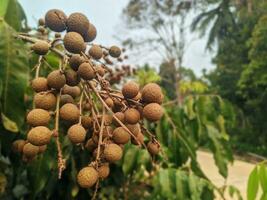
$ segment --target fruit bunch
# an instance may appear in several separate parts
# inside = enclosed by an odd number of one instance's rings
[[[39,19],[38,33],[34,35],[24,34],[16,35],[20,39],[32,43],[31,50],[39,56],[38,62],[34,69],[36,70],[35,76],[31,82],[31,86],[34,92],[33,102],[35,107],[27,113],[26,119],[29,129],[26,140],[16,140],[13,144],[14,150],[22,153],[24,160],[29,161],[45,151],[51,139],[55,139],[58,152],[59,179],[65,167],[65,160],[61,148],[60,137],[68,137],[71,143],[82,147],[91,153],[91,162],[79,171],[77,177],[78,184],[84,188],[90,188],[101,180],[108,177],[110,170],[109,165],[122,158],[124,145],[130,143],[146,148],[152,156],[160,153],[160,145],[153,134],[143,125],[145,120],[151,123],[159,121],[164,113],[161,105],[164,97],[160,87],[154,83],[149,83],[142,88],[134,81],[125,82],[120,89],[115,88],[114,83],[119,83],[123,76],[134,73],[129,66],[123,65],[119,68],[114,66],[114,60],[120,62],[128,56],[121,57],[124,51],[117,46],[105,47],[91,42],[96,38],[97,32],[95,27],[83,13],[74,13],[67,17],[62,10],[53,9],[47,12],[44,19]],[[51,52],[55,53],[61,59],[58,69],[53,70],[46,76],[39,76],[46,59],[44,58]],[[69,128],[65,134],[61,136],[59,128],[62,123]],[[50,37],[50,31],[56,32],[54,37]],[[60,32],[64,32],[63,38]]]

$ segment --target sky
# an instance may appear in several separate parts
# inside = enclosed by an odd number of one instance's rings
[[[67,15],[71,14],[73,12],[80,12],[84,13],[95,26],[96,26],[98,33],[95,43],[99,43],[106,46],[110,46],[116,44],[120,44],[116,37],[123,38],[125,33],[126,32],[121,31],[122,18],[122,14],[123,8],[125,8],[128,2],[128,0],[59,0],[47,0],[43,1],[31,0],[19,0],[19,1],[24,9],[27,16],[29,25],[33,27],[36,26],[37,22],[40,17],[44,17],[45,13],[50,9],[54,9],[55,8],[63,10]],[[211,62],[212,57],[210,53],[205,51],[206,38],[199,39],[196,34],[191,34],[187,37],[195,39],[190,44],[186,51],[183,65],[194,70],[195,73],[200,76],[203,68],[210,69],[214,68]],[[133,60],[136,64],[145,64],[143,60],[138,63],[138,58]],[[150,57],[147,62],[150,63],[149,61],[154,59]],[[134,65],[135,63],[129,63]],[[128,56],[131,58],[131,55]],[[129,62],[131,62],[130,58]]]

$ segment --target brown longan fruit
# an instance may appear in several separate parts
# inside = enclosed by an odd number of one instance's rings
[[[75,70],[70,69],[68,70],[66,70],[65,73],[66,80],[66,84],[70,86],[74,86],[78,85],[80,81],[80,77],[78,76],[77,72],[73,71]]]
[[[133,98],[138,94],[139,90],[139,85],[133,81],[129,81],[128,83],[124,84],[122,89],[122,93],[125,98]]]
[[[89,50],[89,55],[93,57],[93,58],[97,60],[101,58],[102,58],[103,54],[102,49],[99,45],[92,45],[92,46]]]
[[[39,146],[39,150],[38,153],[40,154],[45,152],[47,148],[47,145],[41,145],[43,146]]]
[[[56,9],[52,9],[47,12],[45,16],[45,25],[53,31],[57,32],[61,32],[65,30],[66,29],[66,25],[67,17],[63,11]]]
[[[131,137],[131,143],[135,145],[138,145],[138,141],[140,145],[141,144],[144,143],[144,136],[141,132],[139,133],[138,133],[136,137],[137,141],[136,142],[135,138]]]
[[[103,179],[107,178],[110,172],[109,164],[107,163],[103,163],[100,167],[99,165],[98,172],[99,178]]]
[[[111,162],[115,162],[121,159],[122,157],[122,153],[123,155],[122,149],[119,145],[111,143],[112,144],[107,144],[104,149],[104,157],[107,161],[113,163]]]
[[[163,114],[163,110],[161,106],[159,104],[155,103],[152,103],[148,104],[144,107],[143,112],[143,117],[147,119],[149,121],[154,122],[160,120]]]
[[[106,103],[108,107],[113,108],[114,107],[114,103],[112,99],[113,98],[107,97],[109,98],[105,99],[105,103]]]
[[[97,65],[95,69],[97,74],[98,74],[103,77],[105,74],[105,70],[103,66],[101,65]]]
[[[161,104],[163,101],[163,96],[162,91],[159,85],[155,83],[147,83],[142,90],[142,101],[146,103],[156,103]]]
[[[125,122],[125,116],[123,112],[117,112],[113,115],[116,117],[123,123]],[[113,124],[116,126],[121,126],[114,117],[113,118]]]
[[[92,152],[97,146],[97,145],[91,137],[89,140],[87,140],[85,147],[88,151]]]
[[[34,43],[31,47],[31,48],[36,54],[41,55],[46,55],[48,53],[50,46],[48,42],[44,41],[38,41]]]
[[[110,57],[111,56],[115,58],[116,58],[120,57],[121,53],[121,49],[119,47],[115,46],[111,46],[109,50]]]
[[[50,110],[55,108],[56,104],[56,98],[54,94],[50,92],[41,92],[36,94],[35,93],[34,99],[34,103],[36,108],[42,108],[40,109]]]
[[[44,26],[45,24],[45,19],[44,18],[40,18],[38,21],[38,25],[40,26]]]
[[[61,106],[67,103],[69,103],[73,104],[74,102],[74,101],[73,97],[68,94],[63,94],[62,96],[61,94],[60,100],[60,104]]]
[[[43,77],[38,77],[34,79],[33,79],[31,83],[31,85],[34,91],[36,92],[40,92],[48,90],[48,88],[47,79]]]
[[[25,155],[27,157],[33,157],[37,155],[39,151],[39,147],[34,145],[30,143],[28,143],[24,145],[23,150],[23,155]]]
[[[147,144],[147,148],[150,154],[155,155],[157,155],[159,153],[160,149],[160,148],[159,144],[158,144],[154,142],[151,142],[151,141]]]
[[[108,114],[105,114],[104,117],[104,125],[108,126],[112,124],[112,116]],[[97,115],[99,123],[101,123],[102,119],[102,115],[98,115],[98,117]]]
[[[49,112],[43,109],[37,109],[39,108],[35,109],[34,109],[29,112],[27,116],[27,123],[32,126],[34,127],[37,126],[46,126],[48,125],[50,120],[50,116]]]
[[[70,57],[69,61],[70,67],[75,71],[77,71],[79,67],[82,63],[86,61],[86,59],[82,56],[79,54],[74,54]]]
[[[91,79],[95,78],[96,75],[92,66],[92,63],[90,62],[85,62],[81,64],[78,69],[78,75],[85,80],[93,80]]]
[[[48,144],[52,135],[52,133],[47,127],[43,126],[38,126],[33,128],[29,131],[29,132],[27,136],[27,140],[32,144],[36,146],[40,146]]]
[[[97,182],[98,178],[98,173],[95,169],[95,168],[88,166],[90,167],[85,167],[79,171],[77,177],[77,181],[80,186],[80,187],[85,188],[89,188],[91,187]]]
[[[72,143],[77,144],[81,143],[85,141],[86,133],[86,131],[83,126],[78,124],[76,124],[72,125],[68,130],[68,134],[67,132],[68,137]]]
[[[139,111],[133,108],[131,108],[127,109],[124,113],[125,118],[125,122],[129,124],[134,124],[138,123],[138,122],[140,119],[140,115]]]
[[[139,124],[127,124],[126,127],[130,130],[132,134],[136,136],[140,133],[141,133],[141,128]]]
[[[71,53],[72,53],[78,54],[85,51],[86,47],[85,43],[82,36],[78,33],[74,32],[69,32],[65,34],[63,41],[65,49]]]
[[[70,86],[66,84],[62,89],[62,94],[68,94],[72,96],[74,98],[78,97],[80,95],[81,91],[79,87],[77,86]]]
[[[113,138],[112,136],[113,141],[117,144],[125,144],[130,140],[130,136],[128,132],[122,127],[117,127],[113,132]]]
[[[82,126],[86,129],[90,129],[88,128],[92,127],[93,122],[91,117],[89,116],[82,116],[81,121]]]
[[[17,139],[19,140],[15,140],[12,144],[12,149],[14,152],[21,153],[23,150],[23,148],[26,143],[26,141],[22,139]]]
[[[138,92],[138,94],[133,98],[131,98],[135,101],[139,101],[140,100],[142,96],[140,92]]]
[[[60,89],[66,84],[66,79],[64,74],[59,70],[55,70],[51,72],[50,72],[48,76],[47,77],[47,82],[49,87],[59,90]]]
[[[68,17],[67,22],[67,31],[70,32],[76,32],[82,35],[85,35],[88,31],[90,24],[88,19],[84,14],[76,12],[77,13],[73,13]]]
[[[67,121],[72,122],[77,122],[79,119],[80,114],[79,111],[78,107],[76,105],[69,103],[64,104],[62,107],[61,107],[59,111],[60,115],[60,118]]]
[[[83,35],[84,39],[85,42],[89,42],[93,41],[96,37],[97,35],[97,31],[95,27],[91,22],[88,29],[87,33],[86,31],[86,34]]]

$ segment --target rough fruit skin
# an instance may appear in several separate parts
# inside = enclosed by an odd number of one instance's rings
[[[36,108],[42,108],[40,109],[50,110],[54,108],[55,108],[56,104],[56,99],[55,95],[51,93],[46,93],[43,92],[35,94],[34,99],[34,103]]]
[[[155,155],[157,155],[159,153],[160,149],[159,145],[155,143],[151,142],[150,141],[147,145],[147,148],[150,154]]]
[[[124,84],[123,88],[122,89],[122,93],[125,98],[133,98],[138,94],[139,90],[139,85],[136,83],[132,81],[127,82],[129,83]]]
[[[29,132],[27,136],[27,140],[32,144],[36,146],[40,146],[48,144],[52,135],[52,133],[47,127],[43,126],[38,126],[33,128],[29,131]]]
[[[92,127],[92,122],[93,122],[91,117],[89,116],[82,116],[81,122],[83,127],[86,129],[90,129],[88,128]]]
[[[67,17],[63,11],[56,9],[52,9],[47,12],[45,16],[45,25],[52,30],[56,32],[61,32],[65,30],[66,29],[66,25]]]
[[[62,96],[61,94],[60,100],[60,104],[61,106],[67,103],[69,103],[73,104],[74,102],[74,101],[73,97],[67,94],[63,94]]]
[[[55,70],[51,72],[47,77],[47,82],[49,87],[59,90],[60,89],[66,84],[66,79],[64,74],[59,70]]]
[[[38,41],[34,43],[31,48],[36,54],[41,55],[46,55],[48,53],[50,46],[46,41]]]
[[[12,144],[12,149],[14,152],[21,153],[23,150],[23,148],[26,143],[26,141],[22,139],[17,139],[19,140],[15,140]]]
[[[101,65],[97,65],[99,66],[96,66],[96,73],[97,73],[101,76],[103,77],[105,74],[105,70]]]
[[[79,110],[76,105],[70,103],[66,103],[68,104],[65,104],[61,107],[59,112],[60,114],[60,118],[67,121],[72,122],[77,122],[79,119],[79,114],[80,116]]]
[[[63,42],[65,47],[67,51],[78,54],[86,50],[86,46],[82,37],[79,33],[73,32],[68,32],[64,37]]]
[[[125,118],[125,122],[129,124],[134,124],[138,123],[138,122],[140,119],[140,115],[139,111],[133,108],[129,108],[131,109],[127,109],[124,113]]]
[[[137,139],[137,141],[132,137],[131,139],[131,143],[135,145],[139,145],[138,144],[137,142],[138,140],[139,144],[142,144],[144,141],[144,135],[142,133],[138,133],[136,137]]]
[[[99,178],[105,179],[106,178],[107,178],[110,172],[109,164],[107,163],[106,163],[102,165],[98,168],[98,172]]]
[[[123,112],[117,112],[113,115],[116,116],[123,124],[125,121],[125,116]],[[120,124],[116,121],[114,117],[113,118],[113,124],[116,126],[120,126]]]
[[[41,145],[43,146],[39,146],[39,151],[38,152],[39,154],[45,152],[47,148],[47,145]]]
[[[49,124],[50,116],[49,112],[43,109],[37,109],[39,108],[35,109],[34,109],[29,112],[27,116],[27,123],[30,125],[34,127],[37,126],[47,126]]]
[[[156,103],[161,104],[163,101],[163,96],[162,91],[160,87],[160,86],[155,83],[149,83],[147,84],[146,84],[142,90],[142,101],[146,103]]]
[[[44,26],[45,24],[45,19],[41,18],[38,20],[38,25],[40,26]]]
[[[97,31],[95,26],[91,23],[90,23],[88,31],[87,30],[86,34],[83,35],[84,39],[85,42],[89,42],[93,41],[96,37],[97,35]]]
[[[155,103],[152,103],[148,104],[144,107],[143,112],[143,117],[147,119],[149,121],[154,122],[160,120],[163,114],[163,110],[161,106],[159,104]]]
[[[104,158],[109,162],[115,162],[121,159],[122,157],[122,150],[120,146],[116,144],[110,144],[106,145],[106,146],[104,150]]]
[[[78,85],[80,81],[80,77],[78,76],[77,72],[73,71],[75,70],[70,69],[65,71],[66,83],[67,84],[70,86],[74,86]]]
[[[84,14],[76,12],[77,13],[73,13],[68,17],[67,22],[67,31],[70,32],[76,32],[82,35],[86,34],[89,28],[90,24],[88,19]]]
[[[97,143],[96,145],[91,137],[87,142],[85,146],[86,149],[91,152],[97,147]]]
[[[81,91],[79,87],[78,86],[74,86],[64,85],[63,90],[62,88],[62,93],[64,94],[68,94],[72,96],[74,98],[78,97],[80,95]]]
[[[113,141],[117,144],[125,144],[130,140],[130,136],[128,132],[122,127],[120,127],[116,128],[113,132],[113,138],[112,136]]]
[[[39,147],[31,144],[32,143],[28,143],[24,145],[23,150],[23,154],[27,157],[33,157],[38,154],[39,150]]]
[[[85,80],[92,80],[96,76],[92,66],[92,63],[90,62],[86,62],[84,63],[83,63],[79,66],[78,71],[78,75]]]
[[[138,94],[133,98],[132,99],[136,101],[139,101],[140,100],[142,96],[140,92],[138,92]]]
[[[105,99],[105,103],[109,106],[107,107],[113,108],[114,107],[114,103],[112,99],[113,98],[108,97],[110,98]]]
[[[78,124],[74,124],[76,125],[72,125],[68,130],[68,134],[67,132],[68,137],[72,143],[77,144],[84,142],[86,135],[86,131],[83,126],[82,126]]]
[[[93,57],[93,58],[98,60],[98,59],[102,58],[103,54],[102,49],[99,45],[93,45],[89,50],[89,55]]]
[[[139,124],[127,124],[126,127],[130,130],[132,134],[136,136],[140,133],[141,133],[141,129]]]
[[[111,55],[112,57],[117,58],[121,55],[121,51],[119,47],[115,46],[111,46],[109,50],[110,57]]]
[[[80,187],[85,188],[89,188],[91,187],[97,182],[98,178],[98,172],[92,167],[85,167],[79,171],[77,177],[77,181],[80,186]]]
[[[47,79],[43,77],[40,77],[33,79],[31,85],[34,91],[36,92],[40,92],[48,90],[48,88]]]
[[[75,71],[77,71],[79,67],[82,63],[86,61],[84,57],[78,54],[74,54],[70,57],[69,61],[70,67]]]

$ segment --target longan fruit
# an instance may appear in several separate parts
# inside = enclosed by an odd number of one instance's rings
[[[77,177],[77,181],[80,186],[80,187],[85,188],[89,188],[91,187],[97,182],[98,178],[98,173],[95,169],[95,168],[88,166],[90,167],[85,167],[79,171]]]
[[[156,103],[161,104],[163,101],[163,96],[162,91],[159,85],[155,83],[147,83],[142,90],[142,101],[146,103]]]
[[[109,162],[115,162],[121,159],[122,157],[122,153],[123,155],[122,149],[119,145],[111,143],[112,144],[108,144],[105,146],[103,154],[104,154],[104,158]]]
[[[115,46],[111,46],[109,50],[110,57],[111,56],[115,58],[116,58],[120,57],[121,53],[121,49],[119,47]]]
[[[79,87],[77,86],[70,86],[66,84],[62,89],[62,94],[68,94],[72,96],[74,98],[78,97],[80,95],[81,91]]]
[[[148,104],[144,107],[143,112],[143,117],[147,119],[149,121],[154,122],[160,120],[163,114],[163,110],[161,106],[159,104],[155,103],[152,103]]]
[[[89,140],[87,140],[85,147],[88,151],[92,152],[97,146],[97,145],[93,140],[91,137]]]
[[[84,35],[88,32],[90,24],[88,19],[84,14],[76,12],[77,13],[73,13],[68,17],[67,22],[67,31],[70,32],[76,32],[82,35]]]
[[[89,42],[93,41],[96,37],[97,35],[97,31],[95,27],[91,22],[88,29],[87,33],[86,31],[86,34],[83,35],[84,39],[85,42]]]
[[[133,108],[131,108],[127,109],[124,113],[125,118],[125,122],[129,124],[134,124],[138,123],[138,122],[140,119],[140,115],[139,111]]]
[[[50,116],[49,112],[43,109],[37,109],[39,108],[35,109],[34,109],[29,112],[27,116],[27,123],[32,126],[34,127],[37,126],[46,126],[48,125],[50,120]]]
[[[112,124],[112,118],[114,117],[110,116],[112,115],[106,114],[104,116],[104,125],[108,126]],[[100,124],[102,120],[102,115],[98,115],[98,120]]]
[[[99,178],[103,179],[107,178],[110,172],[109,164],[107,163],[102,164],[100,167],[99,165],[98,172]]]
[[[85,43],[82,36],[79,33],[75,32],[67,32],[64,37],[63,42],[65,49],[71,53],[79,54],[80,53],[85,51],[86,47]]]
[[[66,84],[66,79],[64,74],[59,70],[55,70],[51,72],[50,72],[48,76],[47,77],[47,82],[49,87],[59,90],[60,89]]]
[[[112,135],[114,130],[113,131],[113,127],[109,126],[105,126],[103,130],[103,138],[106,138]]]
[[[104,67],[100,66],[102,65],[97,65],[95,69],[96,69],[96,73],[103,77],[105,75],[105,71]]]
[[[45,25],[53,31],[57,32],[61,32],[65,30],[66,29],[66,25],[67,17],[63,11],[56,9],[52,9],[47,12],[45,16]]]
[[[86,59],[82,56],[79,54],[74,54],[70,57],[69,61],[70,67],[75,71],[77,71],[79,67],[82,63],[86,61]]]
[[[46,55],[48,53],[50,46],[48,42],[44,41],[38,41],[34,43],[31,47],[31,48],[36,54],[41,55]]]
[[[36,94],[35,93],[34,99],[34,103],[36,108],[42,108],[40,109],[50,110],[55,108],[56,104],[56,98],[54,94],[50,92],[41,92]]]
[[[113,98],[107,97],[109,98],[105,99],[105,103],[109,106],[107,107],[113,108],[114,107],[114,103],[112,99]]]
[[[125,116],[123,112],[118,112],[114,113],[114,116],[117,117],[123,124],[125,121]],[[113,116],[113,124],[116,126],[121,126],[116,120]]]
[[[139,101],[141,99],[142,95],[139,91],[138,94],[133,98],[131,98],[135,101]]]
[[[138,141],[140,145],[141,144],[144,143],[144,136],[141,132],[139,133],[138,133],[136,137],[137,141],[132,137],[131,138],[131,143],[135,145],[138,145]]]
[[[89,116],[82,116],[81,121],[82,126],[86,129],[90,129],[88,128],[92,127],[93,122],[91,117]]]
[[[97,60],[101,58],[102,58],[103,54],[102,49],[99,45],[92,45],[92,46],[89,50],[89,55],[93,57],[93,58]]]
[[[35,156],[37,155],[39,151],[39,147],[34,145],[30,143],[28,143],[24,145],[23,150],[23,155],[27,156],[25,157],[30,157],[30,158]]]
[[[14,152],[21,153],[23,150],[23,148],[26,143],[26,141],[22,139],[17,139],[19,140],[15,140],[12,144],[12,149]]]
[[[59,111],[60,115],[60,118],[66,121],[73,122],[77,122],[79,119],[80,114],[79,111],[78,107],[76,105],[69,103],[64,104],[62,107],[61,107]]]
[[[29,131],[29,132],[27,136],[27,140],[32,144],[36,146],[40,146],[48,144],[52,135],[52,133],[47,127],[43,126],[38,126],[33,128]]]
[[[75,70],[70,69],[68,70],[66,70],[65,73],[66,80],[66,84],[70,86],[76,86],[78,85],[80,81],[80,77],[78,76],[77,72],[73,71]]]
[[[38,153],[40,154],[45,152],[47,148],[47,145],[41,145],[43,146],[39,146],[39,150]]]
[[[85,62],[81,64],[78,69],[78,75],[85,80],[93,80],[91,79],[95,78],[96,75],[92,66],[92,63],[90,62]]]
[[[132,134],[136,136],[140,133],[141,133],[141,128],[139,124],[127,124],[126,127],[130,130]]]
[[[122,93],[125,98],[133,98],[138,94],[139,90],[139,85],[133,81],[129,81],[128,83],[124,84],[122,89]]]
[[[44,26],[45,24],[45,19],[41,18],[38,20],[38,25],[40,26]]]
[[[155,155],[157,155],[158,154],[160,150],[160,146],[156,143],[150,141],[147,145],[147,148],[150,154]]]
[[[86,133],[86,131],[83,126],[78,124],[76,124],[72,125],[68,130],[68,134],[67,132],[68,137],[72,143],[77,144],[81,143],[85,141]]]
[[[63,94],[62,96],[61,94],[60,100],[60,104],[61,106],[67,103],[69,103],[73,104],[74,102],[74,101],[73,97],[68,94]]]
[[[125,144],[130,140],[130,136],[128,132],[122,127],[120,127],[116,128],[113,132],[113,138],[112,136],[113,141],[117,144]]]
[[[38,77],[34,79],[33,79],[31,83],[31,85],[34,91],[38,93],[39,92],[45,91],[49,89],[48,88],[47,79],[43,77]]]

